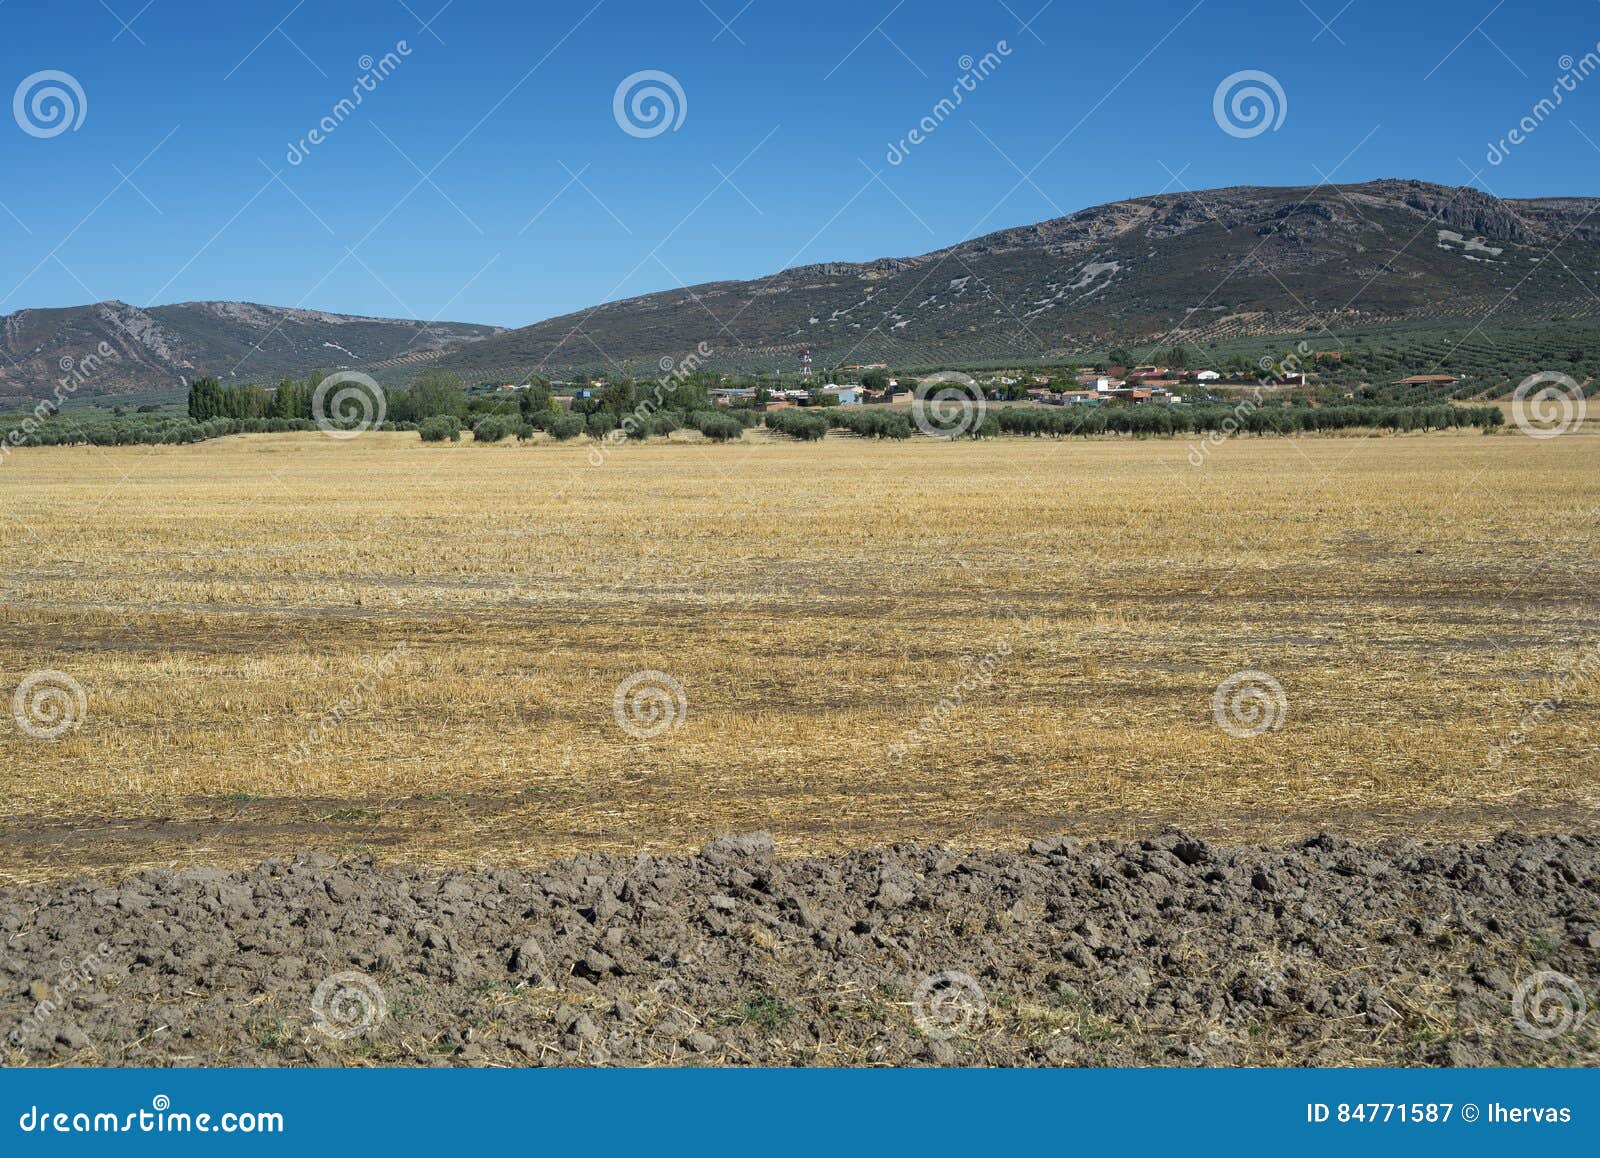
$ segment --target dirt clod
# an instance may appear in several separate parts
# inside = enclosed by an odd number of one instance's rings
[[[150,871],[120,882],[45,883],[0,893],[0,1046],[8,1063],[303,1065],[788,1064],[908,1065],[1575,1064],[1600,1062],[1600,837],[1503,835],[1482,844],[1425,845],[1396,838],[1368,846],[1326,836],[1282,847],[1223,847],[1170,832],[1137,843],[1036,839],[1022,852],[904,845],[827,857],[779,860],[766,833],[720,838],[696,856],[585,855],[535,871],[448,872],[310,857],[237,870]]]

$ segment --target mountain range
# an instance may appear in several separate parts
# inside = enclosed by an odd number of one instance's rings
[[[360,368],[375,364],[397,367],[424,362],[441,352],[500,332],[494,326],[377,318],[228,301],[191,302],[143,309],[116,300],[75,307],[22,310],[0,318],[0,406],[48,396],[64,381],[80,396],[128,393],[183,386],[191,378],[208,375],[232,382],[251,381],[269,384],[313,369]]]
[[[385,381],[405,381],[425,366],[455,371],[468,381],[511,380],[535,371],[557,375],[579,369],[658,375],[667,361],[694,354],[706,368],[794,370],[808,351],[817,365],[880,362],[905,367],[1043,357],[1157,340],[1188,342],[1428,321],[1465,328],[1482,320],[1594,319],[1600,312],[1600,199],[1573,197],[1502,200],[1477,189],[1402,179],[1359,184],[1180,191],[1114,202],[1036,224],[1002,230],[918,256],[793,267],[756,280],[714,282],[619,300],[517,329],[366,318],[234,303],[193,303],[139,311],[120,303],[12,314],[3,321],[0,394],[38,392],[59,377],[55,356],[103,333],[128,347],[141,384],[205,372],[225,378],[242,358],[237,380],[263,380],[316,367],[366,369]]]

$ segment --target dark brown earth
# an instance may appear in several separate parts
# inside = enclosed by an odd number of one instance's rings
[[[604,815],[615,797],[612,784],[507,791],[454,791],[376,796],[281,797],[213,796],[172,800],[162,813],[17,815],[0,822],[0,887],[86,875],[112,880],[155,866],[248,866],[301,849],[321,849],[345,861],[371,855],[389,864],[412,858],[434,862],[442,833],[458,848],[460,831],[470,827],[470,845],[491,850],[484,859],[520,869],[544,865],[576,848],[592,852],[674,852],[697,843],[695,833],[654,833],[647,849],[637,834],[614,827],[602,833],[594,824],[552,825],[550,803],[557,795],[572,813]],[[1260,808],[1204,818],[1203,837],[1215,843],[1272,843],[1324,828],[1367,842],[1405,834],[1427,841],[1487,839],[1502,831],[1556,833],[1588,830],[1596,809],[1575,803],[1488,802],[1383,806],[1362,802],[1338,809],[1274,799]],[[1160,830],[1194,816],[1193,806],[1175,798],[1164,811],[1099,809],[1050,815],[1000,799],[982,812],[986,831],[1018,834],[1043,829],[1090,841]],[[831,824],[789,820],[785,835],[808,843],[807,852],[822,854],[896,841],[906,826],[899,819],[883,822],[866,810]],[[977,840],[970,817],[944,832],[920,820],[930,841],[954,845]]]
[[[693,857],[592,854],[536,871],[437,872],[312,856],[240,870],[150,871],[115,884],[51,883],[0,892],[0,1025],[8,1064],[188,1065],[913,1064],[969,1065],[1600,1064],[1600,837],[1503,835],[1482,844],[1423,845],[1399,838],[1364,846],[1326,835],[1285,847],[1220,847],[1171,832],[1140,842],[1035,841],[1026,852],[906,846],[820,858],[777,860],[765,834],[723,838]]]

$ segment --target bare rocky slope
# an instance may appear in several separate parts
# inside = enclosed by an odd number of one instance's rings
[[[1426,846],[1399,839],[1362,847],[1326,834],[1289,847],[1217,847],[1169,831],[1139,843],[1036,840],[1027,851],[973,851],[907,845],[824,858],[777,860],[764,833],[719,839],[696,856],[586,856],[537,871],[446,872],[345,863],[317,856],[240,871],[202,868],[147,873],[116,883],[55,883],[0,893],[0,1015],[8,1064],[194,1065],[899,1064],[979,1065],[1600,1064],[1594,1008],[1600,997],[1600,837],[1504,835],[1488,843]]]

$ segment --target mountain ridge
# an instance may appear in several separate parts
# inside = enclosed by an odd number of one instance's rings
[[[1522,318],[1558,313],[1591,318],[1600,312],[1600,199],[1568,196],[1502,200],[1479,189],[1389,178],[1359,184],[1276,187],[1243,185],[1123,199],[1037,223],[1006,228],[919,255],[800,265],[750,280],[725,280],[620,299],[496,335],[480,344],[439,355],[433,364],[471,376],[503,376],[586,367],[645,372],[664,355],[680,355],[704,341],[716,349],[710,364],[742,369],[796,369],[807,350],[818,364],[879,361],[902,366],[1054,355],[1147,340],[1192,341],[1429,319]]]
[[[1011,226],[918,255],[795,265],[755,279],[725,279],[614,300],[517,328],[398,320],[234,302],[181,303],[142,310],[117,301],[0,317],[0,397],[44,394],[61,377],[64,357],[106,339],[124,355],[138,385],[122,385],[119,365],[83,387],[87,394],[172,384],[196,373],[264,382],[313,369],[362,368],[390,385],[404,383],[426,369],[454,371],[468,381],[520,379],[530,373],[621,372],[654,376],[693,351],[700,366],[721,371],[797,370],[808,351],[818,367],[847,362],[917,366],[1060,357],[1115,344],[1198,342],[1321,330],[1336,345],[1339,328],[1426,322],[1465,328],[1486,318],[1600,320],[1600,198],[1570,196],[1503,199],[1472,187],[1387,178],[1348,185],[1230,187],[1129,197],[1036,223]]]
[[[194,301],[145,308],[110,299],[81,306],[22,309],[0,318],[0,403],[33,400],[61,390],[84,395],[112,395],[184,385],[192,377],[211,375],[227,381],[273,382],[314,369],[354,368],[420,351],[431,356],[453,345],[499,333],[500,327],[452,322],[431,323],[239,301]]]

